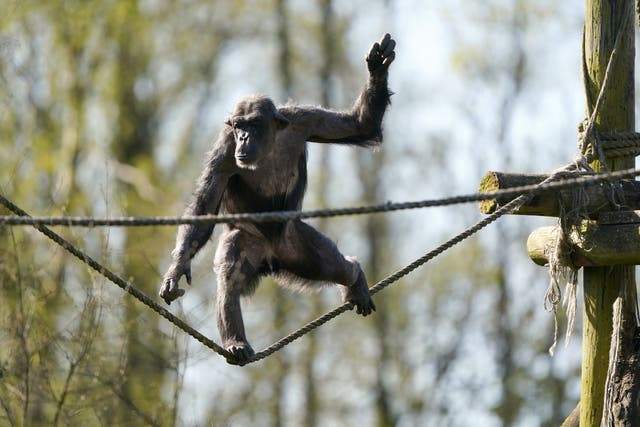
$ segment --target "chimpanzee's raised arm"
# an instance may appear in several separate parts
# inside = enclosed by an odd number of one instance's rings
[[[366,58],[369,75],[367,83],[350,111],[344,112],[337,112],[315,107],[282,107],[283,114],[288,117],[297,128],[305,129],[308,141],[317,142],[352,144],[363,146],[373,146],[379,144],[382,140],[382,133],[381,124],[386,109],[390,102],[390,92],[387,85],[388,68],[395,57],[395,42],[389,34],[385,34],[379,43],[375,42]]]
[[[233,152],[234,143],[231,131],[225,128],[221,133],[213,148],[209,153],[191,201],[185,210],[183,216],[189,216],[209,214],[218,214],[221,200],[234,167]],[[182,275],[186,276],[187,284],[191,283],[190,261],[201,248],[206,244],[214,229],[214,225],[186,224],[179,227],[177,235],[175,248],[172,252],[172,263],[164,277],[162,287],[159,294],[168,304],[184,294],[184,290],[178,288],[178,283]]]

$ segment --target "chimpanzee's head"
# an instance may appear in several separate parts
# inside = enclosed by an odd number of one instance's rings
[[[272,146],[275,140],[276,131],[285,127],[289,124],[289,120],[279,113],[271,99],[263,96],[254,96],[242,100],[237,104],[231,117],[226,120],[225,124],[232,127],[235,141],[235,159],[238,167],[249,169],[256,169],[259,161]]]

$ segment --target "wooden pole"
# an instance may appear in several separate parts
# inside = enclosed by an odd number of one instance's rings
[[[612,77],[595,121],[598,131],[631,131],[634,127],[634,27],[633,23],[634,5],[633,0],[587,0],[584,33],[586,77],[585,86],[589,112],[593,109],[604,80],[606,68],[619,31],[621,38],[617,60],[611,68]],[[604,389],[608,366],[612,327],[613,301],[620,295],[630,295],[624,302],[627,312],[635,302],[635,278],[634,267],[626,266],[609,267],[584,267],[584,278],[583,354],[580,414],[580,427],[600,427],[603,413]],[[612,171],[634,167],[634,157],[616,159],[607,164]],[[602,169],[602,165],[597,160],[591,165],[597,170]],[[632,20],[625,26],[625,20]]]

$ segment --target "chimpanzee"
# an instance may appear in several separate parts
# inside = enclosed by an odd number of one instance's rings
[[[391,95],[387,85],[388,68],[395,58],[395,41],[386,33],[379,43],[374,44],[366,58],[369,78],[354,106],[348,112],[336,112],[317,107],[288,105],[276,107],[270,98],[262,96],[247,97],[237,104],[209,153],[191,201],[185,211],[186,215],[300,210],[307,185],[307,142],[347,144],[368,147],[379,145],[382,140],[381,123]],[[366,316],[375,310],[363,271],[356,259],[342,255],[332,241],[301,220],[290,220],[283,223],[240,223],[224,225],[214,260],[217,277],[217,320],[223,346],[240,361],[249,359],[254,353],[246,338],[240,304],[240,297],[250,295],[255,289],[261,276],[270,275],[283,285],[298,288],[317,286],[322,283],[336,283],[340,288],[343,301],[352,302],[358,313]],[[175,248],[172,252],[172,262],[164,277],[159,295],[169,304],[186,292],[177,286],[181,276],[185,275],[187,283],[191,283],[190,259],[206,244],[212,233],[214,225],[181,225],[178,230]]]

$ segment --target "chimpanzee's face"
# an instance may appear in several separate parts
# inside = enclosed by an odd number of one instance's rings
[[[250,169],[255,169],[264,149],[268,144],[268,124],[257,115],[233,117],[231,123],[235,141],[235,159],[238,167]]]

